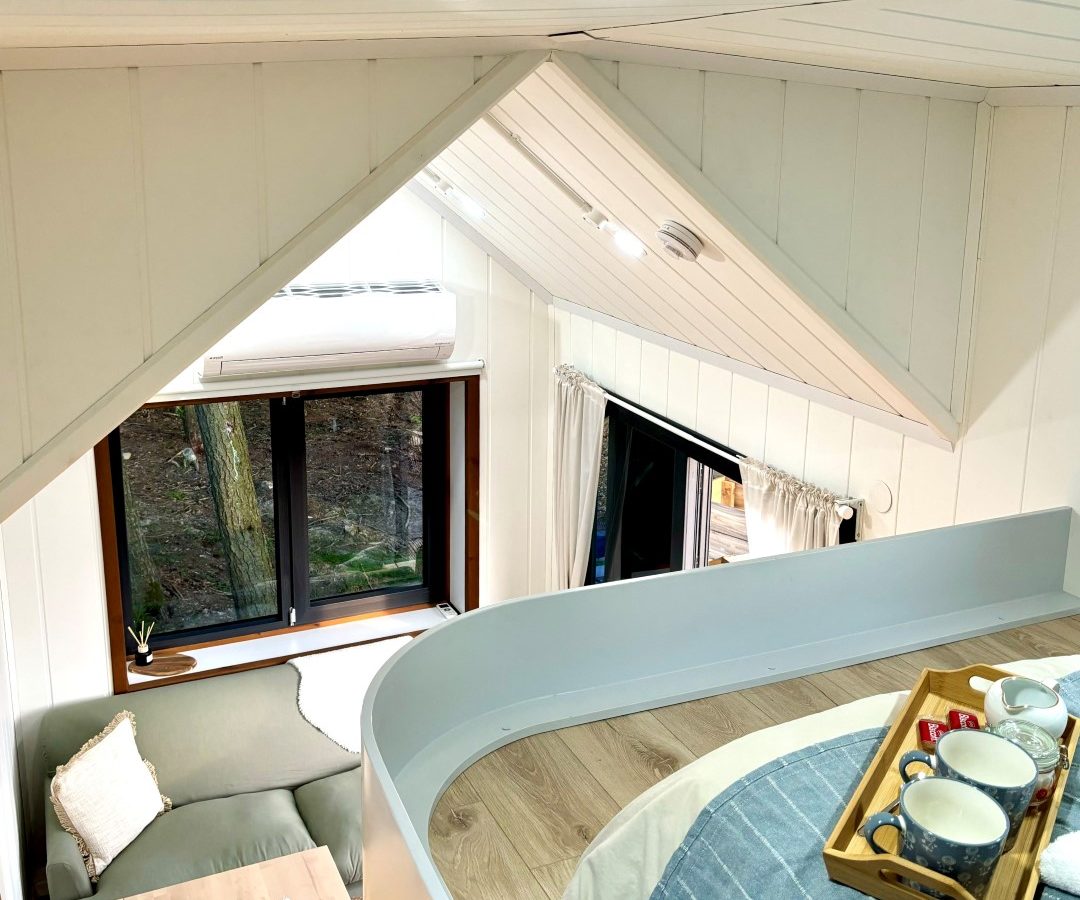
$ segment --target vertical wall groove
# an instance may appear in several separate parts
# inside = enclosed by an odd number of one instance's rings
[[[924,99],[925,113],[923,135],[923,149],[922,168],[920,182],[922,189],[919,196],[918,213],[916,220],[918,224],[915,239],[915,273],[912,280],[911,303],[911,312],[909,317],[907,346],[905,356],[902,361],[907,369],[911,371],[911,355],[912,339],[916,318],[916,297],[919,287],[918,270],[919,250],[922,243],[922,213],[926,198],[926,183],[930,117],[930,99]]]
[[[134,192],[137,218],[140,225],[136,232],[138,266],[142,292],[140,309],[143,337],[143,360],[149,359],[153,352],[153,309],[151,288],[149,255],[147,238],[148,222],[147,218],[140,85],[140,69],[131,66],[128,70],[129,95],[133,149],[134,173]]]
[[[0,284],[0,304],[6,298],[14,339],[15,372],[21,451],[21,459],[29,458],[32,448],[31,424],[23,317],[18,256],[18,238],[15,218],[13,184],[7,122],[6,75],[0,71],[0,238],[3,244],[3,267],[7,275]]]

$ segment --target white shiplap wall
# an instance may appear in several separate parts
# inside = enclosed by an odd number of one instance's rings
[[[96,486],[92,454],[87,454],[0,525],[0,599],[5,604],[1,612],[10,627],[10,701],[15,717],[24,827],[28,842],[37,842],[42,818],[42,772],[35,749],[41,714],[55,704],[109,694],[111,687],[100,536],[96,503]]]
[[[16,732],[15,707],[13,700],[15,675],[10,642],[10,625],[7,614],[3,558],[0,553],[0,895],[18,900],[22,893],[24,868],[21,851],[22,824],[19,781],[19,763]]]
[[[973,268],[966,230],[973,195],[977,202],[984,150],[977,138],[978,105],[973,102],[760,77],[596,60],[593,64],[718,188],[823,289],[825,294],[852,316],[944,406],[958,415],[964,402],[954,375],[966,365],[966,333],[971,308],[965,304],[965,262]]]
[[[419,60],[339,60],[11,71],[0,72],[0,518],[4,518],[217,339],[405,182],[532,66],[539,56],[524,54],[491,67],[494,60],[469,56]]]
[[[618,391],[743,452],[760,456],[800,477],[842,493],[864,498],[879,480],[888,485],[896,500],[888,512],[867,511],[868,538],[1064,505],[1080,509],[1080,306],[1080,255],[1080,107],[998,107],[994,112],[984,211],[964,436],[951,452],[761,384],[560,309],[556,314],[557,354]]]
[[[482,540],[481,600],[484,604],[546,590],[549,510],[547,435],[553,327],[551,306],[406,188],[391,198],[299,277],[330,281],[435,278],[458,296],[458,338],[454,358],[487,361],[481,378]],[[92,454],[86,455],[0,525],[0,640],[9,622],[14,677],[8,687],[17,726],[19,767],[25,777],[21,803],[36,834],[41,814],[41,774],[33,752],[41,714],[54,704],[110,693],[111,689],[100,536]],[[10,798],[3,785],[5,760],[0,759],[0,848],[6,844],[5,808]],[[6,671],[0,671],[0,753],[5,753],[4,724]]]

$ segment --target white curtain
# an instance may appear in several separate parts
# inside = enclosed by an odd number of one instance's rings
[[[570,366],[559,366],[556,371],[553,459],[554,476],[552,572],[554,590],[583,586],[587,571],[598,486],[606,399],[600,387]]]
[[[749,555],[757,557],[838,545],[841,518],[837,510],[839,498],[830,492],[805,483],[760,461],[744,458],[739,463],[743,484]]]

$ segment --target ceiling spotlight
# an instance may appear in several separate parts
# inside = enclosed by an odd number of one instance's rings
[[[486,215],[486,211],[482,205],[456,187],[451,186],[446,193],[450,197],[455,201],[466,215],[475,220],[483,220]]]
[[[626,255],[636,259],[640,259],[646,255],[646,249],[644,243],[630,232],[624,229],[613,226],[611,230],[613,235],[613,241],[618,249]]]
[[[666,220],[660,227],[656,233],[657,238],[666,253],[673,258],[691,262],[695,261],[704,248],[703,242],[695,233],[685,226],[673,220]]]
[[[461,208],[463,212],[471,218],[478,221],[486,218],[486,211],[481,204],[455,186],[447,179],[430,167],[425,167],[423,172],[433,183],[434,189],[448,199],[452,200]]]
[[[610,224],[605,215],[599,210],[595,208],[590,208],[583,216],[585,221],[598,229],[603,230]]]

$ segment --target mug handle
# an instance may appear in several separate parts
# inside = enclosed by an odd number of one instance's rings
[[[890,853],[875,842],[874,834],[882,827],[889,826],[897,828],[902,834],[906,831],[906,823],[902,817],[888,812],[879,812],[869,817],[863,827],[863,834],[873,851],[878,854],[885,854]]]
[[[903,754],[900,759],[898,766],[900,774],[904,783],[908,783],[919,776],[910,775],[907,771],[911,764],[919,761],[933,770],[935,769],[935,757],[919,749],[914,749]]]

